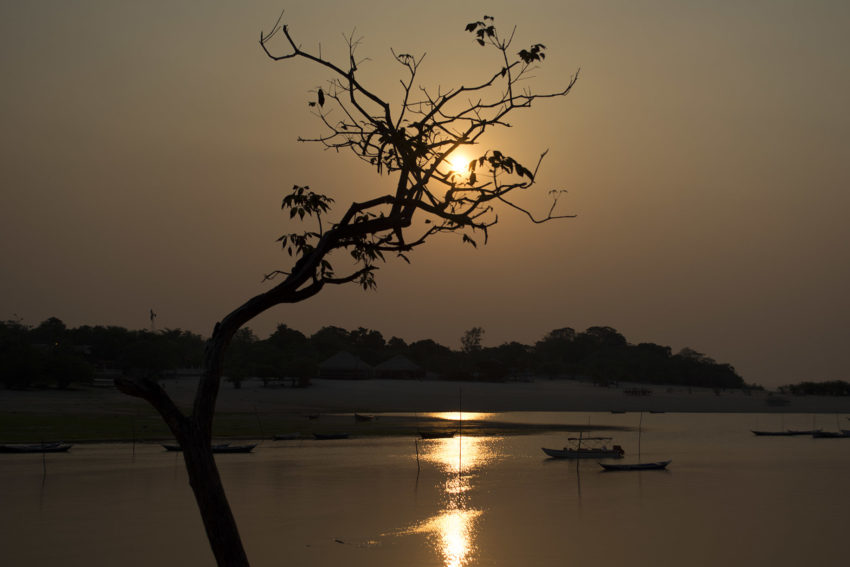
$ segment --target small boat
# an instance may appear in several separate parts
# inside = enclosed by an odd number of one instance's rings
[[[8,444],[0,445],[0,453],[43,453],[66,452],[73,446],[71,444],[60,442],[50,442],[46,443],[26,444]]]
[[[810,430],[788,430],[788,434],[792,436],[804,435],[806,436],[813,435],[822,431],[822,429],[812,429]]]
[[[451,438],[455,436],[455,431],[420,431],[419,434],[420,438],[424,440],[427,439],[438,439]]]
[[[542,448],[543,452],[550,457],[558,459],[605,458],[622,458],[625,453],[621,446],[615,444],[609,449],[605,443],[612,440],[612,437],[585,437],[580,433],[579,437],[571,437],[567,439],[572,445],[559,449]],[[583,446],[583,443],[590,443],[590,446]]]
[[[233,445],[232,444],[216,445],[212,446],[212,453],[250,453],[258,445],[255,443],[251,444]]]
[[[670,459],[661,461],[647,462],[642,462],[640,457],[641,453],[642,420],[643,416],[643,412],[641,412],[638,429],[638,459],[637,463],[599,463],[605,471],[632,471],[655,470],[664,470],[673,461]]]
[[[752,429],[752,433],[757,436],[790,436],[797,435],[789,430],[775,431],[753,430]]]
[[[842,430],[837,432],[829,431],[818,431],[813,433],[812,436],[814,438],[850,438],[850,430]]]
[[[344,439],[348,439],[350,435],[349,433],[313,433],[314,438],[317,440],[329,440]]]
[[[355,421],[363,422],[372,421],[375,419],[375,416],[366,414],[355,413],[354,415]]]
[[[673,461],[671,460],[641,463],[598,463],[607,471],[630,471],[653,470],[663,470]]]
[[[292,433],[280,434],[275,434],[273,437],[274,440],[296,440],[301,438],[301,433],[296,432]]]
[[[217,444],[211,445],[212,453],[250,453],[258,444],[231,445],[230,443],[221,443]],[[182,452],[182,447],[178,444],[161,444],[167,451],[176,452]]]

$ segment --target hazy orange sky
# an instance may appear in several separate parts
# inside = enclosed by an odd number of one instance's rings
[[[395,102],[402,76],[388,49],[426,55],[421,85],[473,83],[499,67],[463,28],[486,13],[503,29],[518,25],[516,49],[541,41],[549,56],[536,75],[539,88],[558,88],[581,66],[581,79],[568,98],[541,102],[488,141],[528,164],[547,148],[537,199],[527,202],[542,212],[547,188],[569,189],[562,211],[579,217],[538,227],[504,210],[487,247],[475,249],[446,236],[412,254],[412,265],[393,260],[378,272],[378,292],[362,292],[356,287],[327,289],[304,304],[280,307],[249,325],[263,338],[280,322],[309,334],[326,325],[370,328],[411,341],[429,337],[456,349],[466,328],[482,326],[488,346],[512,340],[531,344],[556,327],[613,326],[632,341],[693,348],[736,367],[746,381],[771,386],[804,380],[847,379],[850,179],[850,3],[842,1],[425,2],[360,1],[356,2],[118,2],[114,1],[0,2],[0,188],[0,319],[19,317],[31,325],[55,315],[71,326],[95,323],[147,328],[149,308],[158,312],[158,328],[183,328],[207,335],[217,319],[264,288],[262,274],[289,266],[274,239],[287,230],[279,201],[293,184],[307,184],[336,198],[338,206],[385,192],[388,184],[353,158],[295,140],[321,131],[305,102],[327,76],[300,62],[270,62],[258,46],[260,30],[269,30],[281,10],[299,42],[345,60],[344,32],[362,36],[363,79]]]

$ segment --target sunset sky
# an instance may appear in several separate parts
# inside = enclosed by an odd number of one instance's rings
[[[281,322],[309,334],[326,325],[369,328],[410,341],[431,338],[456,349],[464,330],[481,325],[486,346],[513,340],[531,344],[558,327],[612,326],[632,341],[689,347],[735,367],[747,382],[773,386],[804,380],[850,379],[846,363],[850,322],[850,109],[850,3],[843,1],[645,1],[409,2],[366,0],[355,2],[116,2],[111,0],[0,2],[0,188],[0,319],[19,318],[32,325],[54,315],[70,326],[108,324],[145,329],[151,307],[158,313],[158,328],[182,328],[208,335],[216,320],[267,286],[262,275],[289,266],[275,239],[288,229],[279,201],[293,184],[308,185],[335,198],[339,207],[385,193],[392,182],[351,157],[296,140],[322,132],[306,103],[328,76],[302,62],[271,62],[257,44],[261,30],[269,31],[280,13],[301,45],[346,63],[345,33],[361,37],[362,81],[397,103],[402,75],[389,50],[426,55],[419,83],[425,86],[472,84],[500,68],[496,53],[481,49],[463,27],[488,13],[502,31],[517,25],[516,51],[538,41],[547,46],[547,58],[535,75],[535,87],[545,90],[564,86],[579,67],[582,77],[569,97],[544,101],[514,116],[512,129],[495,132],[480,149],[500,148],[526,164],[548,149],[530,207],[544,213],[548,188],[568,189],[560,210],[578,217],[538,226],[504,209],[486,247],[476,249],[443,235],[411,255],[412,265],[392,260],[379,270],[377,293],[352,287],[327,289],[306,303],[279,307],[249,324],[263,338]]]

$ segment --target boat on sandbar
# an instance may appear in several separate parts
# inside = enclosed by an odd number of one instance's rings
[[[420,438],[424,440],[431,439],[437,439],[452,438],[455,434],[455,430],[451,430],[447,431],[420,431],[419,434]]]
[[[66,452],[72,447],[72,444],[60,442],[48,442],[44,443],[24,444],[6,444],[0,445],[0,453],[43,453]]]
[[[229,443],[221,443],[219,444],[210,445],[212,452],[217,454],[224,453],[250,453],[258,444],[249,444],[233,445]],[[163,443],[162,445],[167,451],[174,452],[182,452],[182,446],[178,444],[169,444]]]

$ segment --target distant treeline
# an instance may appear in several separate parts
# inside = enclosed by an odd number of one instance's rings
[[[237,384],[246,377],[258,377],[268,380],[295,378],[304,383],[317,375],[320,362],[343,350],[373,366],[401,354],[435,377],[451,380],[501,381],[527,377],[580,378],[606,384],[622,381],[715,388],[740,388],[746,385],[731,365],[720,363],[687,347],[674,355],[670,347],[649,343],[631,344],[614,328],[594,326],[580,333],[570,328],[555,329],[533,345],[510,342],[494,347],[481,346],[483,328],[472,328],[461,339],[462,349],[454,350],[428,339],[408,343],[396,336],[386,340],[379,331],[361,328],[351,331],[332,326],[324,327],[309,337],[281,324],[267,339],[260,339],[248,328],[240,329],[227,352],[225,375]],[[130,330],[114,326],[84,326],[68,329],[60,319],[50,318],[33,328],[14,321],[0,322],[0,380],[8,388],[40,386],[66,387],[73,382],[91,382],[98,371],[109,369],[132,375],[165,377],[180,369],[201,367],[205,341],[202,336],[183,330]]]

